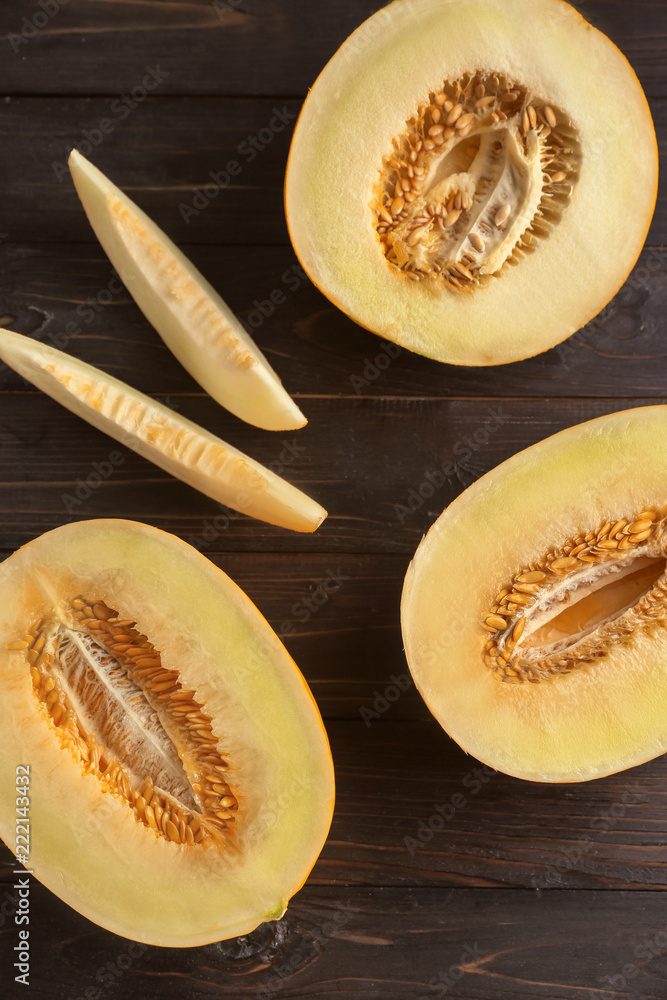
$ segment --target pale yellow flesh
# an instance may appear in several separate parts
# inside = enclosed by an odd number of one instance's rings
[[[113,377],[64,353],[7,330],[0,330],[0,358],[31,383],[88,422],[171,474],[213,499],[236,510],[269,523],[302,532],[313,532],[326,517],[326,511],[315,501],[268,469],[199,426]]]
[[[493,767],[519,777],[543,781],[578,781],[599,777],[647,761],[667,750],[667,636],[663,630],[635,634],[628,644],[610,646],[608,657],[563,676],[535,684],[502,684],[482,662],[487,633],[481,625],[499,592],[517,572],[581,532],[667,502],[667,406],[654,406],[613,414],[562,432],[518,454],[479,480],[452,503],[430,530],[417,551],[406,576],[401,613],[406,654],[415,682],[436,719],[465,750]]]
[[[506,363],[544,351],[571,335],[606,304],[623,283],[642,249],[655,203],[658,171],[655,134],[645,97],[631,68],[615,46],[568,5],[556,0],[397,0],[361,26],[330,61],[312,88],[296,127],[286,179],[285,202],[292,243],[307,273],[328,297],[361,325],[416,352],[450,363],[476,366]],[[502,74],[527,88],[533,96],[564,110],[579,130],[582,152],[580,177],[560,222],[535,252],[471,295],[448,291],[432,281],[413,282],[386,262],[378,238],[372,197],[384,156],[391,154],[393,138],[404,133],[405,124],[443,83],[476,71]]]
[[[30,764],[30,865],[38,879],[77,910],[113,932],[153,945],[194,946],[249,932],[261,922],[281,916],[291,895],[303,884],[326,839],[333,809],[334,779],[326,732],[307,684],[271,628],[243,592],[213,564],[177,538],[133,521],[92,521],[68,525],[46,534],[17,552],[0,566],[0,771],[0,836],[12,850],[16,845],[14,776],[18,765]],[[25,653],[3,648],[46,615],[81,593],[103,598],[124,616],[135,618],[161,653],[164,666],[178,670],[184,688],[192,688],[214,721],[214,729],[230,762],[229,779],[239,797],[237,850],[190,848],[154,836],[122,801],[102,792],[95,776],[83,776],[70,751],[60,747],[55,732],[40,720]]]
[[[74,183],[93,230],[122,280],[144,314],[182,365],[215,400],[240,418],[261,428],[272,430],[289,430],[305,426],[306,420],[257,346],[218,294],[184,255],[138,206],[77,151],[73,149],[68,161]]]

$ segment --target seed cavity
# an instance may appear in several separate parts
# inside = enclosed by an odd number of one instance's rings
[[[163,667],[160,653],[137,628],[134,619],[122,619],[102,601],[77,597],[71,602],[67,614],[43,619],[22,639],[9,643],[7,648],[24,652],[30,671],[33,692],[42,709],[45,722],[56,731],[61,747],[72,755],[86,775],[94,775],[104,790],[124,802],[138,821],[155,835],[178,845],[230,846],[238,802],[227,780],[229,765],[209,717],[193,690],[184,690],[177,671]]]
[[[630,643],[640,633],[667,626],[667,511],[667,507],[642,511],[633,516],[605,522],[594,531],[582,533],[517,573],[502,590],[481,624],[488,634],[484,648],[484,663],[504,683],[542,682],[594,663],[605,657],[614,645]]]
[[[579,175],[581,152],[577,130],[564,112],[499,74],[476,73],[462,81],[448,82],[407,122],[405,132],[394,139],[392,152],[384,158],[372,204],[380,244],[389,264],[413,280],[437,279],[442,285],[458,292],[483,286],[535,250],[562,218]]]

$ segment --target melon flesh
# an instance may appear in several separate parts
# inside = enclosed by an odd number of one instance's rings
[[[622,285],[642,249],[656,202],[658,168],[656,138],[646,100],[631,67],[613,44],[562,0],[398,0],[377,12],[347,40],[321,73],[309,94],[296,127],[289,160],[285,191],[286,213],[294,249],[308,275],[332,301],[364,327],[411,350],[447,363],[466,365],[497,365],[537,354],[565,339],[597,313]],[[501,247],[481,264],[479,285],[454,292],[437,276],[414,281],[386,258],[378,231],[377,192],[386,160],[418,110],[432,104],[446,82],[466,81],[473,74],[518,85],[542,110],[557,108],[558,121],[578,136],[572,179],[553,184],[563,214],[544,239],[509,263]],[[532,154],[529,140],[523,172],[509,164],[504,194],[518,184],[525,194],[511,203],[515,213],[502,235],[518,240],[536,211],[541,174],[555,169]],[[476,117],[471,135],[496,136],[509,148],[522,134],[520,108],[517,126],[501,121],[481,127]],[[502,234],[493,214],[481,236],[489,244]],[[474,107],[474,96],[468,101],[474,116],[512,107],[498,102],[483,110]],[[436,176],[427,180],[434,200],[443,195]],[[544,118],[526,138],[547,132]],[[471,218],[464,212],[460,225],[469,226]],[[465,250],[475,256],[472,242]]]
[[[318,503],[268,469],[206,430],[130,386],[75,358],[17,333],[0,329],[0,358],[27,380],[77,415],[163,469],[217,501],[250,516],[297,531],[312,532],[322,523],[327,513]]]
[[[30,867],[40,881],[85,916],[117,934],[158,946],[194,946],[247,933],[263,921],[281,917],[291,895],[303,884],[321,849],[330,826],[334,795],[333,769],[324,727],[306,682],[268,624],[243,592],[207,559],[177,538],[134,521],[104,520],[75,523],[49,532],[16,552],[0,567],[0,679],[4,696],[0,700],[0,835],[13,851],[16,843],[15,774],[18,765],[30,765]],[[164,668],[177,672],[181,683],[206,710],[229,766],[225,774],[239,807],[227,838],[206,847],[172,842],[141,823],[125,801],[105,790],[96,774],[83,774],[81,765],[60,742],[57,727],[48,722],[32,689],[31,670],[24,650],[13,648],[40,619],[56,620],[77,631],[71,615],[71,600],[81,593],[118,611],[121,618],[133,620],[159,651]]]
[[[68,161],[73,180],[92,227],[118,274],[146,317],[184,367],[213,398],[241,419],[264,429],[289,430],[305,426],[306,420],[257,346],[219,295],[185,256],[137,205],[77,151],[73,149]]]
[[[449,506],[423,539],[406,575],[401,613],[406,655],[417,686],[434,716],[464,749],[488,765],[518,777],[542,781],[580,781],[600,777],[649,760],[667,751],[667,600],[665,520],[647,559],[637,546],[637,560],[629,559],[627,530],[643,532],[644,525],[632,517],[648,508],[665,512],[667,501],[667,406],[653,406],[616,413],[570,428],[520,453],[480,479]],[[602,620],[613,619],[609,629],[618,635],[603,645],[601,658],[532,683],[503,683],[485,662],[489,614],[513,575],[535,567],[544,554],[607,523],[619,527],[620,550],[608,536],[593,562],[581,565],[576,586],[567,584],[569,577],[550,574],[562,593],[549,612],[538,607],[522,638],[528,656],[539,650],[534,666],[539,675],[545,645],[580,641],[585,649]],[[647,625],[621,635],[621,614],[657,583],[663,581]],[[560,568],[577,558],[561,552]],[[527,608],[533,598],[525,584]]]

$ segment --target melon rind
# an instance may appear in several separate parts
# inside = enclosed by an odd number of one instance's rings
[[[413,351],[447,363],[482,366],[507,363],[542,352],[568,337],[602,309],[625,281],[644,244],[657,197],[658,159],[655,132],[645,96],[631,67],[611,41],[560,0],[394,0],[358,28],[331,59],[311,89],[295,129],[286,177],[285,206],[292,244],[305,270],[326,296],[362,326]],[[470,295],[448,291],[432,281],[413,282],[388,264],[381,250],[372,203],[382,161],[417,110],[448,79],[483,70],[502,73],[515,82],[529,86],[534,96],[561,108],[578,127],[582,153],[580,175],[560,222],[530,255]]]
[[[608,415],[563,431],[515,455],[472,485],[447,508],[423,539],[406,574],[401,611],[406,656],[414,679],[429,709],[451,737],[469,753],[490,766],[524,779],[557,782],[588,780],[638,765],[667,751],[667,629],[635,634],[630,643],[610,646],[605,659],[551,680],[513,685],[501,683],[483,663],[484,644],[489,635],[481,626],[497,596],[514,574],[580,533],[667,502],[667,405],[634,409]]]
[[[307,420],[285,389],[263,354],[220,296],[186,257],[154,222],[98,169],[74,149],[67,160],[74,183],[93,230],[124,284],[147,318],[182,365],[214,399],[241,419],[267,430],[289,430],[303,427]]]
[[[12,850],[15,846],[15,778],[17,765],[30,765],[30,868],[47,887],[87,917],[115,933],[150,945],[195,946],[247,933],[264,920],[280,917],[293,893],[303,884],[326,839],[334,805],[334,776],[326,733],[307,683],[273,631],[246,595],[220,570],[189,545],[170,535],[135,521],[101,520],[70,524],[47,533],[10,556],[0,567],[0,684],[0,836]],[[160,651],[164,667],[178,670],[183,687],[192,687],[208,712],[230,762],[229,780],[240,801],[237,851],[190,848],[154,836],[122,801],[103,791],[95,776],[83,777],[70,752],[60,747],[55,731],[40,718],[25,653],[3,648],[62,602],[84,593],[102,598],[125,617],[134,618]]]

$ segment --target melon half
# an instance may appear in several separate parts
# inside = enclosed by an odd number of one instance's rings
[[[0,568],[0,836],[40,881],[82,914],[116,934],[153,945],[195,946],[250,932],[261,922],[279,918],[315,863],[329,830],[334,800],[333,766],[322,720],[306,682],[278,638],[246,595],[220,570],[185,542],[154,528],[127,520],[96,520],[67,525],[39,537],[8,558]]]
[[[448,507],[424,537],[406,575],[401,612],[406,655],[414,680],[434,716],[461,747],[491,767],[522,778],[543,781],[580,781],[600,777],[651,760],[667,749],[667,406],[653,406],[615,413],[563,431],[519,453],[477,481]]]
[[[618,48],[563,0],[397,0],[370,18],[343,44],[313,85],[295,129],[286,178],[285,201],[291,240],[304,269],[325,294],[360,325],[406,348],[441,361],[463,365],[494,365],[532,356],[564,340],[600,311],[625,281],[643,246],[655,206],[658,172],[657,144],[650,113],[638,80]]]

